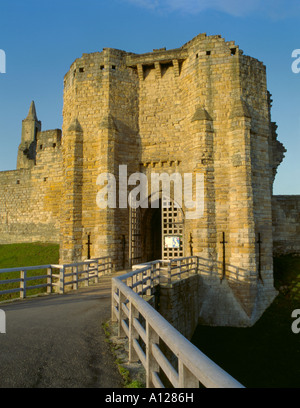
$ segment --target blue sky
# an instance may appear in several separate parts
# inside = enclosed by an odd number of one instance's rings
[[[234,40],[245,53],[262,61],[267,67],[268,88],[273,96],[272,121],[277,122],[279,139],[288,150],[284,161],[279,168],[274,187],[274,194],[300,194],[300,75],[292,72],[292,51],[300,48],[300,32],[299,28],[300,0],[249,0],[245,2],[237,0],[45,0],[0,0],[0,48],[6,52],[6,74],[0,74],[0,170],[15,170],[18,146],[20,142],[22,121],[27,115],[31,100],[35,100],[38,117],[44,130],[62,127],[63,78],[73,61],[84,53],[100,51],[106,46],[137,53],[148,52],[155,48],[178,48],[198,34],[220,35],[228,41]]]

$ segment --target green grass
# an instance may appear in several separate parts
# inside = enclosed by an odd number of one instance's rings
[[[0,269],[11,268],[23,266],[33,266],[49,264],[53,263],[57,264],[59,260],[59,245],[39,243],[29,243],[27,244],[23,243],[21,244],[14,244],[0,245]],[[19,278],[21,274],[17,272],[15,273],[6,273],[0,274],[0,280]],[[8,294],[0,296],[0,301],[12,299],[19,297],[19,293]],[[9,283],[11,284],[0,285],[0,290],[3,290],[20,287],[18,283]],[[36,271],[29,271],[28,276],[42,275],[46,273],[46,270],[40,270]],[[46,288],[41,289],[36,289],[28,291],[27,295],[33,295],[41,292],[45,292]],[[36,281],[31,281],[29,285],[34,285],[43,283],[47,280],[38,280]]]
[[[274,276],[275,286],[280,293],[258,322],[252,328],[226,328],[199,326],[194,334],[192,341],[199,349],[245,386],[251,388],[300,388],[300,334],[294,334],[291,329],[292,321],[291,315],[293,310],[300,309],[300,257],[284,256],[274,259]]]
[[[124,361],[117,357],[116,351],[119,347],[122,348],[122,346],[117,347],[113,342],[111,339],[112,335],[111,330],[111,322],[109,323],[108,321],[102,324],[106,339],[104,340],[109,343],[111,352],[115,357],[116,358],[115,362],[121,375],[123,379],[123,387],[126,388],[145,388],[145,384],[139,380],[137,379],[132,379],[130,373],[128,369],[124,367]]]

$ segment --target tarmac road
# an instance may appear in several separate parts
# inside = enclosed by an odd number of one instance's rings
[[[6,312],[6,334],[0,334],[0,388],[122,388],[122,379],[119,373],[103,331],[102,324],[110,318],[110,303],[109,278],[105,278],[105,284],[92,286],[62,295],[52,295],[0,304],[0,308]]]

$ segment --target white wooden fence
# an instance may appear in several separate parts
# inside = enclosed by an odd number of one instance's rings
[[[118,335],[122,337],[127,336],[129,344],[129,362],[135,362],[140,360],[146,370],[147,388],[165,388],[165,383],[163,378],[167,378],[171,385],[176,388],[197,388],[201,385],[210,388],[244,388],[242,385],[206,356],[183,336],[156,311],[143,297],[154,295],[155,286],[162,280],[168,284],[173,280],[182,278],[184,274],[197,273],[197,261],[196,257],[178,259],[171,261],[157,261],[135,267],[136,270],[125,275],[112,278],[112,321],[118,322]],[[170,349],[166,353],[166,347],[161,347],[162,342]],[[170,351],[174,356],[170,357]]]
[[[112,261],[110,257],[102,257],[75,263],[60,265],[51,264],[16,268],[0,269],[0,286],[13,283],[19,283],[18,287],[2,290],[0,290],[0,300],[2,295],[19,292],[20,294],[20,298],[25,298],[28,290],[46,288],[48,293],[55,291],[60,293],[64,293],[66,286],[72,285],[72,289],[77,289],[82,283],[87,286],[92,279],[97,283],[101,275],[102,276],[112,272]],[[19,272],[20,276],[18,278],[8,279],[1,279],[1,274],[6,274],[15,273]],[[30,271],[38,271],[36,270],[46,271],[46,273],[29,277]],[[43,283],[31,285],[31,281],[40,281],[45,279],[47,283]]]

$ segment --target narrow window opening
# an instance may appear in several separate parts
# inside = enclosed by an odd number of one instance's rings
[[[173,67],[173,63],[171,62],[167,63],[162,63],[161,66],[161,74],[162,76],[165,75],[165,74],[169,68]]]
[[[16,184],[20,184],[20,180],[16,180]]]
[[[56,146],[56,143],[53,143],[53,148],[57,147]]]
[[[116,68],[116,66],[114,65],[112,65],[112,69],[115,70]]]
[[[206,50],[206,55],[209,56],[211,55],[211,51],[209,49],[207,52]]]
[[[153,64],[149,65],[143,66],[143,70],[144,78],[145,80],[146,78],[150,73],[151,71],[155,69],[155,65]]]
[[[231,51],[231,55],[236,55],[236,48],[232,48]]]
[[[100,70],[104,70],[104,65],[101,65],[100,68]]]
[[[79,67],[79,72],[82,72],[80,73],[84,72],[84,68],[82,66],[80,69]]]
[[[43,145],[41,143],[40,148],[41,151],[43,149]]]
[[[197,59],[199,56],[197,52],[196,57]]]

